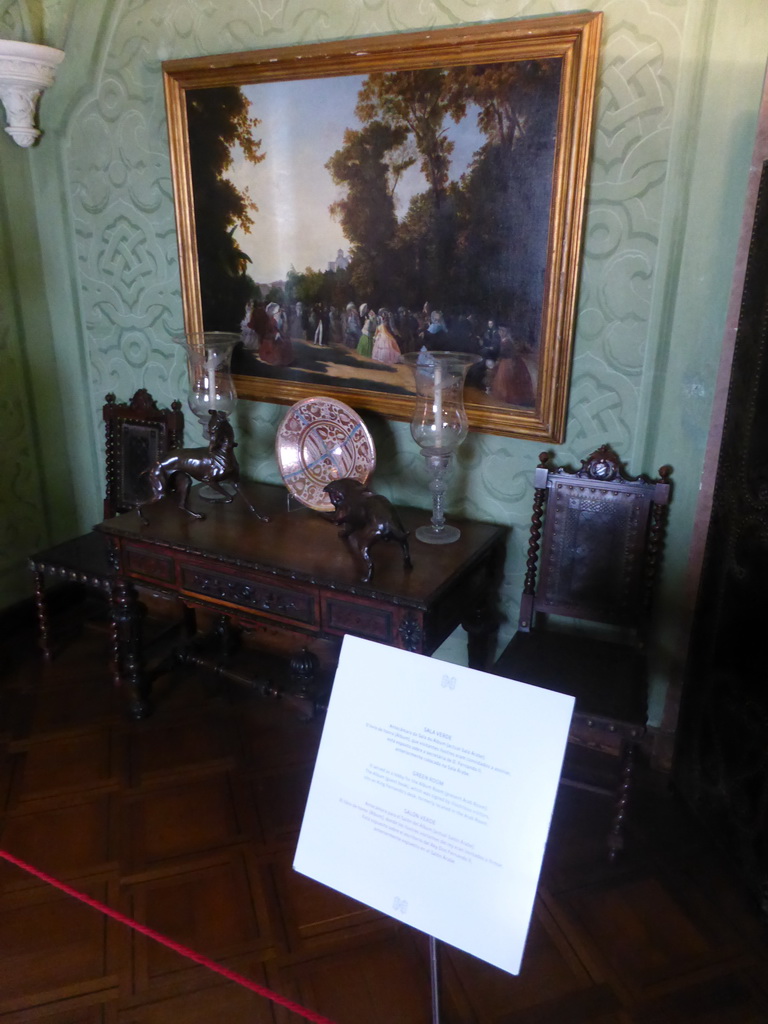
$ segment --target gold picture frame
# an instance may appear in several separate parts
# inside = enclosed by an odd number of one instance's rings
[[[413,375],[380,348],[372,360],[374,322],[398,341],[394,349],[447,348],[477,352],[465,395],[471,430],[558,443],[564,436],[602,14],[584,13],[167,61],[163,65],[186,331],[244,329],[244,343],[232,362],[239,397],[288,404],[318,393],[391,418],[410,420],[413,406]],[[362,313],[371,337],[355,348],[353,330]],[[311,262],[328,256],[326,268]]]

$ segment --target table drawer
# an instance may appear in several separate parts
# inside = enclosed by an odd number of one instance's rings
[[[152,548],[127,544],[123,548],[123,558],[125,570],[131,576],[171,585],[176,577],[173,556],[165,555]]]
[[[395,608],[378,605],[374,606],[359,602],[353,598],[346,598],[336,594],[323,597],[321,601],[323,628],[324,632],[342,635],[347,633],[388,644],[395,644],[397,626]]]
[[[241,575],[236,575],[194,564],[181,564],[181,590],[187,593],[255,612],[266,614],[284,620],[314,627],[318,619],[317,608],[314,594],[310,591],[288,585],[270,576],[248,578]]]

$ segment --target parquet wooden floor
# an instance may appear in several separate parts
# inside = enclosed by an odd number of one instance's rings
[[[156,712],[147,722],[129,722],[109,678],[103,634],[85,631],[47,668],[39,660],[32,634],[15,636],[0,665],[0,848],[238,972],[342,1024],[428,1024],[431,1017],[426,938],[293,872],[291,863],[321,725],[301,722],[280,704],[196,670],[179,670],[158,682]],[[768,1019],[767,946],[758,921],[733,879],[661,782],[648,774],[635,797],[626,854],[619,866],[608,867],[603,848],[610,805],[596,795],[563,788],[559,796],[521,975],[511,976],[442,946],[442,1024],[764,1024]],[[0,861],[0,1024],[290,1024],[300,1017],[106,918],[8,864]]]

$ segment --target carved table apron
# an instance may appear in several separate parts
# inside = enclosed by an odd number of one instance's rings
[[[269,523],[260,522],[236,495],[231,504],[204,502],[193,489],[190,505],[207,517],[196,521],[177,507],[172,496],[146,508],[149,525],[142,525],[137,514],[129,513],[104,521],[95,528],[109,538],[118,570],[113,592],[113,611],[120,678],[130,691],[131,713],[139,719],[149,712],[150,687],[143,661],[141,627],[134,584],[145,583],[180,598],[185,605],[218,612],[245,629],[267,624],[274,630],[295,636],[297,650],[315,638],[339,643],[346,632],[419,653],[430,654],[461,624],[468,632],[470,666],[486,669],[497,626],[496,600],[503,559],[506,527],[460,520],[461,538],[450,545],[426,545],[414,538],[415,527],[429,521],[428,511],[399,508],[410,539],[413,570],[404,567],[400,546],[383,540],[372,547],[374,571],[371,583],[362,583],[363,569],[329,517],[304,507],[289,509],[284,487],[251,483],[244,485],[256,509],[272,517]]]

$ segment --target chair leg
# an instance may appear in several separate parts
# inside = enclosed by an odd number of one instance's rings
[[[34,591],[39,633],[38,643],[43,657],[46,662],[50,662],[52,657],[50,643],[47,608],[45,596],[45,580],[43,571],[36,570],[34,574]]]
[[[627,740],[621,757],[619,781],[616,793],[616,801],[608,839],[609,862],[613,863],[624,847],[624,829],[629,799],[630,788],[632,781],[634,765],[635,746],[633,742]]]

